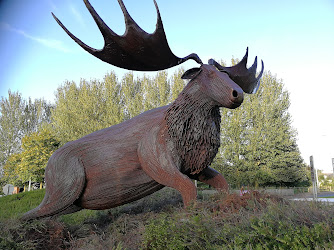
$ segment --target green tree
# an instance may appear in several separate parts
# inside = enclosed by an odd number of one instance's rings
[[[172,76],[171,81],[171,101],[174,101],[178,96],[185,86],[186,85],[186,81],[182,79],[181,78],[184,72],[184,70],[181,66]]]
[[[323,173],[323,171],[321,170],[317,170],[319,184],[320,188],[324,189],[333,188],[334,186],[334,178],[333,174],[328,175],[328,174]]]
[[[117,79],[114,73],[111,73],[106,75],[103,81],[94,80],[89,82],[83,79],[82,78],[78,87],[74,82],[66,82],[57,89],[56,98],[56,104],[52,114],[52,124],[55,129],[57,136],[61,141],[63,143],[77,139],[85,135],[121,122],[124,118],[123,108],[121,104],[121,86],[117,81]]]
[[[23,185],[28,182],[42,182],[44,177],[45,169],[48,160],[54,151],[59,147],[60,143],[55,137],[52,131],[48,126],[44,126],[46,127],[41,128],[39,132],[34,132],[29,135],[24,136],[22,139],[22,152],[20,153],[12,154],[7,161],[4,167],[4,177],[7,183],[12,183],[15,185]]]
[[[169,84],[167,71],[159,71],[156,76],[155,75],[154,81],[156,85],[158,90],[159,102],[158,106],[163,106],[167,105],[170,101],[170,86]]]
[[[20,152],[21,144],[21,140],[24,134],[25,130],[23,127],[24,123],[24,116],[25,102],[22,97],[18,92],[11,92],[9,89],[8,94],[8,98],[2,97],[0,104],[0,166],[4,165],[7,159],[11,154]]]
[[[290,105],[289,94],[284,88],[282,80],[279,80],[269,72],[265,72],[262,78],[260,90],[254,95],[246,95],[244,102],[238,109],[234,110],[222,109],[221,140],[221,148],[214,165],[217,168],[225,175],[229,182],[237,186],[243,185],[260,186],[276,185],[283,186],[295,186],[307,181],[306,168],[301,157],[296,141],[296,132],[291,125],[291,117],[288,110]]]
[[[46,128],[42,128],[39,132],[34,132],[22,138],[22,146],[21,161],[19,165],[19,173],[20,179],[24,182],[31,181],[38,182],[42,182],[44,175],[46,165],[48,160],[55,150],[59,147],[60,143],[55,137],[52,131]]]
[[[3,176],[2,183],[5,184],[11,184],[15,186],[22,186],[23,184],[22,180],[20,179],[19,172],[19,165],[21,162],[21,153],[14,153],[9,156],[3,168]]]
[[[141,80],[142,84],[143,100],[143,105],[144,111],[145,111],[158,107],[160,103],[159,92],[158,86],[157,85],[155,81],[151,78],[144,75],[143,79]]]
[[[45,123],[49,124],[51,121],[51,110],[53,109],[53,105],[47,102],[43,99],[35,99],[33,102],[30,97],[29,97],[28,101],[24,101],[25,105],[24,111],[23,114],[24,115],[23,122],[23,128],[24,132],[23,133],[24,135],[29,134],[29,133],[38,131],[39,128]]]
[[[122,80],[122,102],[124,106],[125,119],[129,119],[133,117],[138,115],[143,112],[143,94],[142,83],[140,79],[135,80],[134,77],[133,72],[129,72],[124,75],[124,76]]]
[[[167,71],[160,71],[152,78],[145,76],[141,79],[143,96],[143,111],[145,111],[162,106],[167,105],[171,100],[171,85],[170,87]]]
[[[31,98],[27,101],[23,99],[20,93],[16,92],[11,92],[9,89],[7,98],[2,97],[0,103],[0,170],[2,165],[3,166],[10,155],[21,151],[21,140],[23,136],[32,132],[37,131],[41,124],[50,122],[50,116],[52,105],[41,99],[32,101]]]
[[[118,83],[116,75],[113,72],[108,74],[104,77],[104,84],[102,89],[103,95],[103,103],[106,110],[105,114],[103,117],[103,123],[112,125],[121,123],[124,119],[124,113],[123,109],[124,109],[121,105],[121,85]]]

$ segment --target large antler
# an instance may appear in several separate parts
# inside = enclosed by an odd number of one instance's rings
[[[70,37],[84,49],[88,52],[101,60],[121,68],[132,70],[147,71],[163,70],[180,64],[189,59],[192,59],[201,64],[203,63],[196,54],[191,54],[183,58],[176,57],[172,52],[168,44],[164,30],[159,10],[156,1],[153,0],[157,11],[157,21],[155,33],[149,34],[141,29],[131,17],[126,9],[122,0],[118,0],[120,6],[123,12],[125,20],[126,28],[124,35],[120,36],[113,32],[100,17],[91,5],[88,0],[84,0],[84,3],[94,19],[104,38],[105,43],[103,49],[99,50],[92,48],[84,43],[71,33],[59,20],[52,12],[52,15],[58,23]]]
[[[261,79],[263,73],[264,67],[263,61],[261,60],[262,64],[262,68],[258,76],[256,78],[257,58],[255,56],[255,60],[252,66],[248,69],[247,70],[246,64],[247,66],[248,53],[248,49],[247,47],[246,53],[242,60],[237,64],[231,67],[224,67],[212,59],[209,60],[209,64],[215,66],[219,71],[226,72],[232,80],[236,83],[242,88],[244,92],[249,93],[256,93],[259,87],[260,83],[260,77]]]

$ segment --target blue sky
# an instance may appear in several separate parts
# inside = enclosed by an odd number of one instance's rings
[[[265,62],[265,68],[281,78],[290,94],[291,104],[290,112],[293,119],[293,126],[298,130],[298,144],[305,162],[309,163],[309,156],[313,154],[316,167],[327,172],[332,171],[331,158],[334,158],[334,79],[331,74],[334,68],[334,0],[295,1],[287,0],[275,1],[255,0],[251,1],[243,0],[226,1],[222,0],[201,1],[197,0],[157,0],[169,44],[174,54],[180,57],[196,52],[204,62],[211,58],[220,59],[230,62],[232,57],[242,58],[248,46],[250,64],[256,55]],[[80,78],[91,79],[102,79],[107,72],[113,71],[121,78],[126,71],[107,64],[95,58],[83,50],[65,34],[51,16],[52,11],[71,32],[91,47],[103,48],[103,39],[83,2],[76,0],[0,0],[0,96],[6,97],[9,89],[22,93],[24,98],[44,98],[53,102],[56,88],[67,80],[79,82]],[[133,19],[147,32],[154,32],[156,19],[156,11],[152,0],[123,0]],[[113,30],[120,35],[124,33],[125,27],[122,13],[116,0],[90,0],[93,7]],[[186,69],[197,65],[190,61],[181,65]]]

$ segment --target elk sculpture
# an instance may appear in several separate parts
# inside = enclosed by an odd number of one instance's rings
[[[195,60],[201,67],[187,70],[181,78],[190,80],[174,102],[169,105],[150,110],[117,125],[94,132],[75,141],[69,142],[59,149],[50,157],[45,171],[46,193],[40,205],[23,216],[25,220],[69,213],[84,209],[105,209],[115,207],[144,197],[166,186],[172,187],[180,192],[185,206],[196,199],[196,188],[191,178],[209,184],[219,190],[228,190],[228,184],[220,173],[209,167],[217,152],[220,145],[220,118],[219,107],[234,109],[243,103],[243,93],[254,93],[258,89],[263,70],[263,61],[261,71],[256,78],[257,58],[249,69],[246,68],[248,52],[238,64],[232,67],[223,67],[212,59],[205,65],[195,53],[181,59],[176,57],[169,48],[156,2],[154,1],[157,12],[157,23],[155,32],[150,35],[140,28],[127,12],[122,0],[118,1],[125,17],[126,31],[123,36],[116,35],[102,20],[88,1],[84,0],[85,4],[100,30],[105,40],[104,48],[99,50],[89,47],[67,30],[65,26],[52,14],[58,23],[72,39],[84,49],[96,57],[106,62],[119,67],[132,70],[149,71],[163,70],[180,64],[189,59]]]

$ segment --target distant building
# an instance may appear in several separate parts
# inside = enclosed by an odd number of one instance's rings
[[[4,195],[9,195],[13,194],[14,188],[15,187],[11,184],[7,184],[3,187],[3,191]]]

